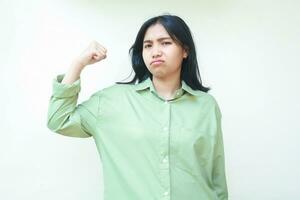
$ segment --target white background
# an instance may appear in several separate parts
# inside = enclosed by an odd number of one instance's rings
[[[160,0],[144,1],[111,1],[90,0],[42,1],[0,0],[0,74],[1,107],[0,172],[0,199],[11,200],[21,199],[40,200],[83,200],[102,200],[102,165],[92,138],[85,139],[65,137],[51,132],[46,125],[47,109],[52,90],[52,81],[55,76],[66,72],[73,59],[81,53],[92,40],[96,40],[108,49],[108,56],[106,60],[88,67],[82,73],[82,90],[78,101],[86,100],[92,93],[117,81],[122,81],[129,76],[131,69],[128,52],[142,23],[149,18],[167,12],[178,15],[183,18],[192,30],[197,50],[203,84],[212,87],[211,94],[218,100],[223,116],[223,129],[228,187],[231,200],[267,200],[300,199],[299,187],[300,169],[299,153],[300,137],[299,116],[300,108],[299,81],[300,23],[300,3],[296,0],[254,0],[250,1],[236,0],[164,1]]]

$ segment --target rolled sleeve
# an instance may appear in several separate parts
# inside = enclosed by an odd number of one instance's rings
[[[50,99],[48,111],[48,117],[47,124],[48,128],[54,132],[67,136],[78,137],[89,137],[93,135],[95,125],[97,120],[99,99],[98,93],[93,94],[90,98],[77,105],[78,95],[80,91],[80,78],[71,84],[62,84],[61,82],[64,77],[64,74],[59,74],[53,81],[53,86],[52,95]]]
[[[57,75],[55,79],[54,77],[52,84],[53,88],[52,95],[55,97],[60,98],[64,98],[71,97],[76,95],[80,92],[81,88],[81,82],[80,78],[74,82],[70,84],[65,84],[61,83],[65,75],[66,74],[59,74],[61,75]]]

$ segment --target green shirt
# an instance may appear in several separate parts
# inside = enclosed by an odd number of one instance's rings
[[[221,113],[215,98],[209,94],[198,90],[194,90],[182,81],[182,87],[176,91],[176,97],[171,100],[165,100],[158,95],[150,78],[138,84],[115,84],[97,91],[87,100],[77,105],[78,95],[80,91],[80,79],[71,84],[61,84],[64,74],[60,74],[53,81],[53,89],[48,112],[48,128],[57,133],[68,136],[77,137],[93,137],[95,141],[103,166],[104,200],[227,200],[228,196],[225,172],[225,163],[221,124]]]

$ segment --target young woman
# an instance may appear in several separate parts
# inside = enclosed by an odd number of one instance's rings
[[[58,75],[53,82],[53,91],[49,105],[48,118],[48,127],[53,131],[63,135],[75,137],[93,137],[95,141],[102,162],[104,181],[104,200],[111,200],[187,200],[227,200],[228,196],[225,172],[224,152],[221,125],[221,113],[218,105],[214,97],[206,92],[210,89],[202,85],[198,67],[195,48],[191,33],[185,22],[177,16],[171,15],[161,15],[147,20],[140,29],[133,45],[130,49],[133,69],[135,73],[133,80],[127,83],[117,83],[96,92],[87,100],[77,105],[77,101],[80,88],[80,73],[86,66],[100,61],[106,58],[106,49],[95,41],[74,61],[69,71],[65,74]]]

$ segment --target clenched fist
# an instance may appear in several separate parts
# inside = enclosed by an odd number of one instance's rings
[[[96,41],[92,41],[89,45],[81,54],[76,60],[79,63],[83,66],[84,66],[88,65],[93,64],[102,60],[106,58],[106,52],[107,52],[106,48],[101,45]]]

